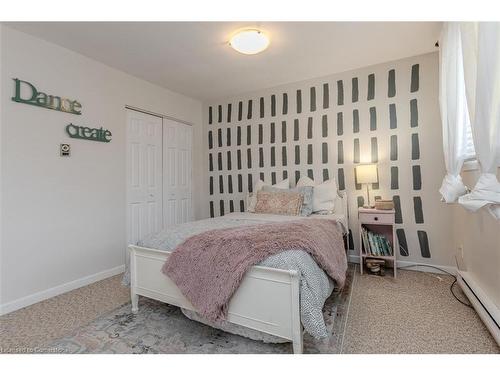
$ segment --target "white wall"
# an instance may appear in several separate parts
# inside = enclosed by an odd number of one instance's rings
[[[75,280],[83,279],[87,282],[120,270],[124,263],[126,247],[125,214],[125,104],[172,116],[194,124],[194,150],[202,149],[201,103],[131,76],[61,47],[0,25],[1,45],[1,187],[1,290],[0,301],[5,311],[79,285]],[[32,82],[40,91],[79,100],[83,107],[81,116],[73,115],[10,101],[14,91],[13,77]],[[70,122],[91,127],[103,127],[112,131],[113,136],[110,144],[72,139],[65,134],[64,128]],[[200,205],[200,199],[204,194],[205,163],[202,153],[194,153],[194,205],[196,218],[203,216],[206,205]],[[59,157],[59,144],[64,142],[72,145],[72,157],[64,158]]]
[[[454,244],[459,262],[462,255],[458,249],[461,245],[463,248],[463,255],[462,264],[460,268],[466,271],[469,278],[473,278],[474,283],[484,292],[491,301],[500,311],[500,222],[496,220],[490,215],[486,209],[482,209],[475,213],[468,212],[462,207],[458,205],[454,205],[453,225],[454,231]],[[465,184],[471,188],[475,185],[479,176],[479,170],[462,171],[462,177]],[[500,179],[500,169],[498,175]]]

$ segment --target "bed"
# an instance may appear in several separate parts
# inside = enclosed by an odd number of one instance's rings
[[[278,262],[264,262],[248,269],[238,288],[232,297],[228,306],[226,320],[228,325],[261,333],[267,337],[275,337],[292,342],[294,353],[303,353],[303,322],[310,328],[312,322],[306,321],[309,315],[304,315],[305,296],[304,291],[305,283],[301,283],[300,277],[304,275],[296,269],[283,269]],[[231,226],[233,221],[244,223],[266,222],[275,220],[284,221],[294,219],[285,217],[274,218],[269,215],[246,213],[229,214],[218,220],[210,219],[179,227],[174,234],[180,238],[167,238],[156,235],[145,239],[138,244],[129,246],[130,256],[130,283],[133,314],[138,312],[138,297],[142,296],[180,307],[189,318],[202,321],[193,306],[170,278],[160,271],[171,255],[176,242],[187,236],[181,231],[200,232],[204,230],[204,225]],[[311,215],[311,217],[333,217],[345,236],[348,232],[348,220],[347,197],[345,192],[340,192],[334,213],[330,215]],[[321,291],[325,300],[332,290],[333,284],[328,287],[324,286]]]

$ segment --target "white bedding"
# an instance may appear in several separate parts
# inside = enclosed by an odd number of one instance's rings
[[[301,281],[300,294],[301,320],[304,327],[313,337],[321,338],[327,335],[322,312],[324,302],[333,290],[333,283],[307,252],[300,249],[283,249],[283,252],[269,257],[258,265],[267,267],[299,271]],[[335,218],[342,233],[346,233],[345,216],[332,214],[326,215],[312,215],[308,217],[250,213],[245,211],[244,213],[230,213],[226,216],[180,224],[149,236],[140,241],[137,245],[149,248],[172,251],[181,243],[191,236],[210,230],[228,228],[241,226],[301,220],[307,220],[311,218]],[[245,336],[255,338],[251,333],[228,324],[222,325],[212,325],[218,328]],[[209,324],[201,320],[196,314],[185,312],[188,317]],[[268,337],[259,336],[256,338],[267,341],[273,341]],[[129,276],[127,271],[123,282],[127,282]]]
[[[343,234],[347,234],[347,219],[346,215],[333,213],[331,214],[312,214],[307,217],[297,216],[290,216],[269,214],[265,214],[246,212],[234,212],[224,215],[227,217],[237,219],[246,219],[259,220],[264,222],[268,221],[281,222],[292,221],[300,219],[315,218],[323,218],[334,219],[340,224],[340,228]]]

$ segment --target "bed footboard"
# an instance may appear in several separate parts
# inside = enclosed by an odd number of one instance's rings
[[[292,341],[294,354],[303,352],[302,328],[300,320],[299,287],[300,282],[298,272],[291,270],[282,270],[258,266],[254,266],[247,273],[231,300],[228,309],[228,321],[243,326],[283,338]],[[185,298],[175,284],[165,275],[161,271],[162,266],[172,252],[158,250],[131,245],[129,246],[131,265],[131,288],[132,312],[138,313],[138,295],[143,296],[187,309],[196,311],[189,301]]]

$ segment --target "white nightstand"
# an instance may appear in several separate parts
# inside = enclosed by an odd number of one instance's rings
[[[359,228],[360,258],[360,268],[361,274],[363,274],[364,262],[366,258],[379,259],[383,259],[393,266],[394,277],[396,277],[397,271],[397,264],[396,255],[398,250],[397,239],[395,233],[395,210],[380,210],[360,207],[358,210]],[[369,252],[365,248],[362,236],[362,227],[374,233],[384,236],[389,242],[392,248],[392,255],[375,255]]]

